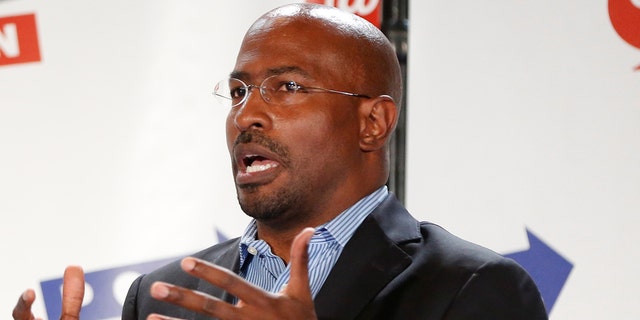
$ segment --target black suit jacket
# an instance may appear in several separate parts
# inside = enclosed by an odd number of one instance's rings
[[[502,319],[519,320],[548,319],[539,291],[526,271],[511,259],[505,258],[494,252],[456,237],[434,224],[416,221],[394,196],[390,196],[367,217],[348,243],[314,301],[318,319]],[[233,298],[225,292],[182,271],[177,261],[139,278],[131,286],[123,308],[122,320],[146,319],[147,315],[154,312],[184,319],[208,319],[201,315],[151,298],[148,292],[153,281],[163,281],[198,290],[228,301]],[[196,253],[194,256],[238,272],[239,266],[238,239],[233,239]]]

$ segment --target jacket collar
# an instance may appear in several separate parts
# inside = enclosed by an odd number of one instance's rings
[[[421,238],[418,222],[410,215],[392,193],[368,216],[357,230],[345,247],[341,255],[315,299],[316,312],[319,319],[354,319],[367,304],[382,288],[410,265],[412,260],[410,256],[400,247],[403,243],[416,241]]]
[[[345,247],[341,255],[314,301],[317,315],[319,319],[354,319],[367,304],[383,287],[411,264],[412,258],[400,247],[404,243],[416,241],[421,238],[418,221],[413,218],[392,193],[365,219]],[[228,242],[220,255],[205,256],[204,259],[238,273],[239,269],[239,247],[240,238]],[[233,298],[230,294],[200,279],[197,290],[210,294],[228,302],[232,302]],[[196,319],[207,319],[201,315],[194,314]]]

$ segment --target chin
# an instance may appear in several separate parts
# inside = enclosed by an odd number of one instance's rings
[[[263,193],[258,186],[244,186],[237,189],[238,197],[238,201],[242,210],[249,216],[257,220],[266,222],[281,219],[286,216],[286,212],[291,212],[300,211],[295,209],[295,205],[300,203],[299,198],[295,197],[295,192],[291,192],[293,189],[281,189],[272,193]]]
[[[270,208],[266,208],[262,205],[257,204],[253,203],[240,203],[241,208],[245,214],[253,218],[258,221],[263,222],[267,222],[276,220],[284,215],[282,212],[277,210],[271,210]]]

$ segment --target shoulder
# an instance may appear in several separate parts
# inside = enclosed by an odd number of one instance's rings
[[[524,279],[531,282],[530,276],[523,267],[513,260],[505,257],[487,248],[458,237],[449,232],[440,226],[429,222],[419,222],[421,238],[404,243],[399,243],[398,247],[411,257],[415,268],[427,270],[429,274],[445,276],[450,282],[456,278],[461,287],[470,279],[482,276],[483,278],[496,277],[505,280],[509,278],[513,280]]]
[[[416,220],[391,193],[371,214],[363,223],[354,236],[363,238],[370,242],[381,236],[385,239],[383,245],[387,242],[392,243],[409,256],[415,259],[426,258],[427,255],[431,261],[436,261],[443,265],[454,265],[460,267],[473,267],[488,261],[500,260],[504,259],[501,255],[481,246],[457,237],[438,225],[430,222],[421,222]]]
[[[392,243],[415,260],[428,257],[431,262],[443,265],[457,266],[457,268],[473,268],[490,261],[501,261],[506,258],[491,250],[460,238],[452,234],[440,226],[434,223],[416,220],[398,200],[391,193],[371,214],[362,224],[354,237],[361,237],[369,241],[381,236],[385,238],[385,242]]]
[[[395,198],[391,197],[372,213],[371,219],[362,225],[362,238],[366,239],[366,243],[377,243],[377,249],[390,245],[396,248],[409,262],[388,287],[390,296],[404,296],[404,292],[411,292],[411,297],[404,297],[404,303],[417,310],[422,308],[443,318],[452,319],[546,319],[546,313],[538,289],[526,270],[514,261],[489,249],[456,236],[434,223],[417,221]],[[376,241],[365,234],[381,236],[387,240]],[[386,310],[394,310],[393,306],[385,305]],[[365,244],[360,243],[360,249]]]
[[[442,227],[436,224],[428,222],[420,222],[420,229],[422,237],[420,244],[423,249],[429,250],[430,254],[445,264],[452,264],[472,267],[491,261],[500,261],[505,259],[503,256],[489,249],[458,237],[449,232]]]
[[[436,224],[421,221],[420,228],[423,238],[413,245],[407,244],[404,250],[410,250],[416,267],[413,271],[421,273],[438,292],[449,297],[445,314],[452,319],[466,319],[491,317],[497,319],[546,319],[546,312],[537,287],[527,271],[516,262],[489,249],[457,237]]]

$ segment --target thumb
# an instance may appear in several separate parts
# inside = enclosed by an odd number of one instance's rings
[[[301,300],[312,301],[309,281],[308,270],[308,244],[315,231],[313,228],[304,228],[295,238],[292,244],[290,258],[291,256],[291,274],[289,284],[284,288],[284,293],[291,297]]]
[[[61,320],[66,320],[79,319],[80,312],[84,295],[85,282],[84,279],[84,273],[81,267],[77,266],[68,266],[65,270],[63,280],[62,309],[62,313],[60,317]]]

